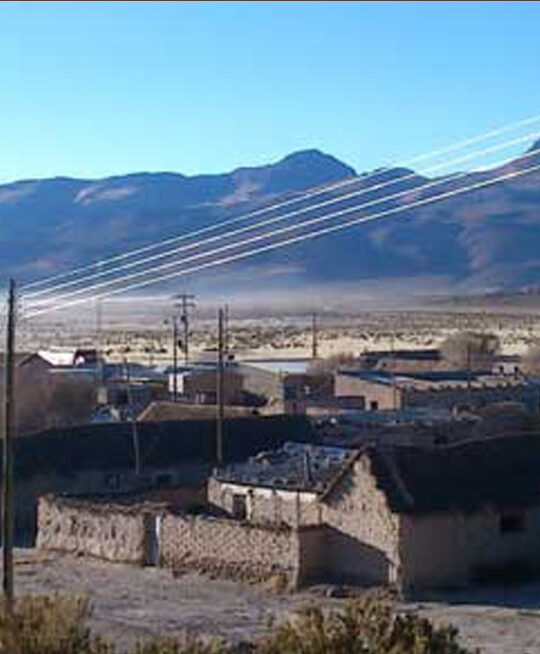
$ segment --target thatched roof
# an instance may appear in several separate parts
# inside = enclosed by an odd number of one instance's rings
[[[469,441],[432,449],[397,446],[389,447],[368,447],[364,454],[368,457],[379,488],[385,493],[391,510],[397,513],[423,514],[445,511],[454,511],[471,513],[488,506],[515,508],[540,504],[540,434],[528,434],[521,436],[515,436]]]

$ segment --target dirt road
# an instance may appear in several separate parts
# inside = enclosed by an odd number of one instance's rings
[[[169,570],[108,563],[87,558],[33,550],[19,550],[16,556],[16,592],[20,594],[57,594],[88,597],[92,604],[91,626],[98,632],[124,644],[154,635],[178,635],[187,630],[203,635],[219,637],[236,642],[261,634],[270,620],[281,620],[297,608],[315,598],[311,592],[279,595],[263,589],[226,581],[205,579],[196,575],[189,575],[175,579]],[[471,647],[480,647],[483,654],[540,654],[540,583],[511,589],[481,589],[442,596],[432,595],[426,602],[400,604],[399,609],[418,611],[438,622],[451,622],[460,629],[463,643]],[[324,598],[328,606],[338,605],[339,601]]]

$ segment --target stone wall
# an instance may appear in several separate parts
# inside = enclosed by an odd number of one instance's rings
[[[204,501],[204,493],[200,493],[201,485],[206,479],[210,466],[198,463],[190,463],[171,467],[155,468],[151,470],[143,470],[143,474],[137,475],[133,469],[89,470],[82,470],[74,474],[66,468],[64,474],[37,474],[30,476],[16,477],[15,514],[16,544],[26,546],[33,545],[37,532],[37,510],[40,496],[50,493],[56,496],[67,495],[92,495],[105,494],[110,495],[132,493],[145,488],[159,487],[169,492],[169,487],[176,487],[175,492],[177,499],[174,504],[180,503],[181,508]],[[184,487],[181,492],[177,489],[179,484],[185,484],[187,480],[191,488]]]
[[[295,588],[305,582],[322,578],[324,568],[324,528],[256,525],[241,521],[204,515],[190,515],[173,512],[165,505],[154,503],[125,505],[43,495],[39,500],[38,533],[37,544],[39,548],[64,551],[94,556],[108,560],[169,567],[177,574],[194,570],[215,576],[248,581],[262,581],[275,578],[288,587]]]
[[[144,514],[140,507],[123,507],[117,504],[93,504],[72,499],[66,499],[49,496],[44,496],[39,499],[37,548],[58,550],[91,555],[108,560],[143,564],[145,560],[145,543]]]
[[[301,549],[318,547],[317,537],[311,533],[305,537],[302,531],[285,526],[279,528],[252,524],[224,518],[167,514],[162,520],[161,563],[179,573],[194,569],[217,576],[253,581],[263,581],[273,577],[282,577],[289,587],[296,587],[302,583],[301,573],[312,575],[317,569],[318,554],[314,551],[311,563],[304,568],[300,566]]]
[[[375,478],[371,472],[368,457],[362,457],[354,463],[351,469],[322,501],[322,521],[327,530],[326,539],[328,565],[327,570],[332,577],[360,583],[380,584],[399,583],[400,568],[401,566],[399,544],[399,516],[390,511],[385,496],[377,487]]]
[[[210,477],[208,484],[208,503],[222,510],[231,517],[243,517],[248,521],[254,524],[271,524],[275,525],[284,524],[291,526],[317,525],[321,523],[321,508],[315,492],[292,491],[249,486],[220,481],[214,477]],[[236,515],[235,503],[235,498],[242,497],[245,508],[245,516]]]

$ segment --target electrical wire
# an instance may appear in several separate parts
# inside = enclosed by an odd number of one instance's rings
[[[256,223],[182,246],[120,265],[108,270],[99,270],[82,278],[64,282],[54,285],[44,290],[26,293],[26,298],[31,299],[53,294],[60,290],[86,284],[92,280],[110,276],[114,273],[138,267],[150,262],[170,257],[181,252],[195,249],[207,244],[261,228],[265,226],[286,220],[290,218],[348,200],[410,179],[417,180],[419,176],[424,176],[435,171],[476,159],[487,154],[508,148],[540,136],[540,132],[534,132],[457,158],[422,171],[409,173],[379,184],[318,203],[281,215],[276,216]],[[358,209],[369,207],[387,200],[399,197],[416,189],[412,188],[384,198],[379,198],[358,206]],[[105,282],[101,285],[93,285],[92,289],[104,286],[112,282]],[[87,289],[81,289],[72,293],[83,292]],[[61,296],[70,296],[70,293],[62,293]]]
[[[193,273],[205,269],[222,265],[272,250],[282,248],[300,242],[336,232],[365,222],[369,222],[405,211],[476,190],[484,188],[540,170],[540,164],[521,170],[512,170],[499,176],[438,194],[367,216],[359,217],[331,226],[326,227],[280,241],[239,253],[220,258],[182,270],[175,271],[146,280],[130,284],[126,284],[118,288],[88,297],[79,298],[29,312],[28,317],[34,317],[100,298],[108,297],[154,284],[159,282]],[[540,153],[540,149],[536,149],[520,158]],[[150,270],[147,274],[154,272]]]
[[[403,163],[394,164],[367,174],[345,179],[339,182],[320,188],[315,188],[296,197],[229,219],[180,235],[166,239],[83,266],[61,273],[34,281],[24,285],[22,289],[35,288],[62,279],[68,278],[89,270],[94,270],[98,265],[103,266],[126,259],[175,243],[217,230],[230,225],[288,206],[354,183],[358,183],[387,172],[393,168],[408,166],[415,163],[461,149],[468,146],[540,121],[540,115],[536,115],[483,133],[415,157]]]

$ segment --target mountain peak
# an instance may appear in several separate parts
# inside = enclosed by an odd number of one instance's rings
[[[343,177],[356,175],[356,171],[351,167],[345,164],[335,157],[315,148],[311,148],[294,152],[286,156],[274,165],[302,166],[306,165],[315,166],[321,166],[343,170]]]

